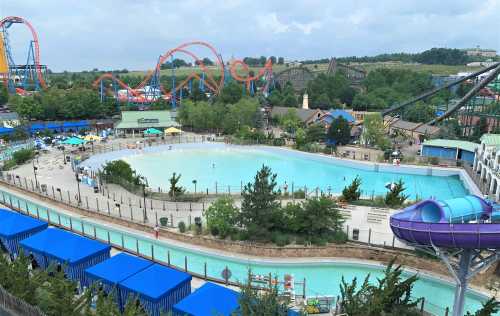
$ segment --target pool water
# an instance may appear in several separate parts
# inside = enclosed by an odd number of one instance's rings
[[[375,171],[372,164],[357,162],[348,166],[346,160],[341,161],[324,156],[264,146],[240,146],[207,143],[203,144],[173,144],[170,151],[167,146],[148,148],[144,151],[127,150],[94,156],[83,164],[98,169],[106,160],[122,159],[126,161],[140,174],[147,178],[149,186],[155,190],[159,187],[166,190],[169,186],[169,180],[174,172],[181,175],[180,184],[190,191],[195,191],[193,180],[196,180],[197,191],[222,192],[240,192],[243,185],[253,180],[257,171],[264,165],[270,167],[277,176],[277,184],[283,189],[286,183],[289,191],[307,188],[307,192],[312,193],[317,189],[327,193],[339,193],[358,175],[362,180],[361,188],[363,196],[385,195],[387,183],[403,180],[406,188],[405,194],[409,195],[411,199],[435,197],[443,200],[463,196],[469,193],[457,175],[449,176],[431,176],[399,172]],[[424,174],[427,169],[420,169]]]
[[[271,263],[253,260],[246,260],[187,249],[157,241],[143,236],[139,236],[116,229],[94,223],[90,220],[72,217],[41,205],[0,190],[0,201],[7,205],[14,205],[22,210],[42,219],[57,223],[66,228],[119,245],[132,252],[137,252],[167,263],[169,255],[170,261],[173,265],[183,268],[186,257],[188,264],[188,270],[203,275],[206,263],[208,276],[222,279],[221,273],[227,267],[231,272],[231,281],[245,281],[250,268],[253,273],[265,275],[270,273],[282,280],[285,274],[293,274],[297,282],[306,278],[306,295],[340,295],[340,284],[342,276],[349,282],[356,277],[361,283],[367,274],[371,275],[372,282],[376,282],[376,278],[382,275],[383,267],[372,265],[353,263],[327,261],[315,263]],[[437,315],[443,315],[446,307],[451,307],[454,295],[454,286],[447,282],[421,275],[414,288],[413,293],[414,298],[425,297],[425,307],[427,311]],[[466,297],[466,305],[465,310],[476,311],[487,298],[469,290]],[[297,294],[301,294],[301,289],[296,289]]]

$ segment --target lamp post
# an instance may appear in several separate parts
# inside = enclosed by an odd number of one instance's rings
[[[77,181],[78,197],[78,205],[82,204],[81,203],[81,199],[80,184],[81,180],[78,174],[79,173],[75,173],[76,183]]]
[[[65,148],[66,147],[62,146],[63,160],[63,162],[66,166],[66,159],[65,152]]]
[[[147,180],[144,176],[140,176],[140,178],[142,181],[141,186],[142,184],[143,194],[143,218],[145,224],[148,220],[147,213],[146,196],[146,192]]]
[[[62,192],[60,188],[56,188],[56,192],[57,190],[60,194],[60,198],[62,202],[63,197],[62,199]]]
[[[20,177],[21,176],[17,175],[14,177],[16,178],[19,180],[19,184],[21,187],[21,182]],[[15,180],[14,179],[14,184],[16,184]]]
[[[197,190],[197,181],[195,178],[192,182],[194,185],[194,193],[196,196]]]
[[[34,160],[33,162],[33,168],[35,183],[36,188],[38,189],[37,171],[38,170],[37,166],[34,165]]]

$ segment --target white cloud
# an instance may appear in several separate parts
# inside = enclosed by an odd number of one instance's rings
[[[262,30],[269,31],[272,33],[277,34],[284,33],[290,30],[290,26],[279,21],[277,14],[273,12],[274,13],[270,13],[262,15],[257,17],[257,21],[259,26]]]

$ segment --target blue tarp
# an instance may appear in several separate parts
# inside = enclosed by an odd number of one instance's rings
[[[47,228],[47,223],[39,220],[4,209],[0,209],[0,240],[11,255],[18,255],[18,250],[19,242],[24,239],[38,232]]]
[[[208,316],[213,315],[230,316],[240,307],[238,302],[240,294],[233,290],[208,282],[173,307],[173,312],[175,316]]]
[[[79,127],[89,127],[88,121],[83,120],[81,121],[67,121],[63,122],[63,126],[64,128]]]
[[[15,128],[12,128],[0,127],[0,135],[5,135],[13,133],[14,129]]]
[[[124,253],[120,253],[92,267],[88,268],[85,272],[88,280],[93,281],[98,281],[103,285],[103,289],[108,293],[114,290],[117,291],[114,293],[121,310],[123,307],[120,297],[119,288],[117,288],[118,283],[119,283],[134,275],[152,265],[153,262],[134,256]]]
[[[125,304],[129,298],[138,297],[142,305],[150,315],[157,316],[161,313],[170,311],[173,306],[191,293],[191,281],[192,277],[188,274],[158,264],[154,264],[149,267],[134,275],[124,281],[119,283],[119,287],[122,297],[122,302]]]
[[[38,264],[45,268],[51,263],[65,265],[67,273],[70,279],[81,282],[83,286],[88,285],[88,281],[85,275],[84,270],[89,267],[101,262],[109,258],[110,246],[95,240],[90,239],[56,228],[49,228],[45,230],[21,241],[20,246],[28,252],[32,253],[38,261],[43,260]]]

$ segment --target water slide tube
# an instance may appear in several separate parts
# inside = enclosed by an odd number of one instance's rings
[[[496,218],[500,220],[500,212],[495,211],[491,203],[477,196],[470,196],[441,201],[429,199],[419,202],[391,216],[390,221],[390,227],[398,239],[411,244],[449,248],[479,249],[492,248],[500,248],[500,223],[495,223]]]

